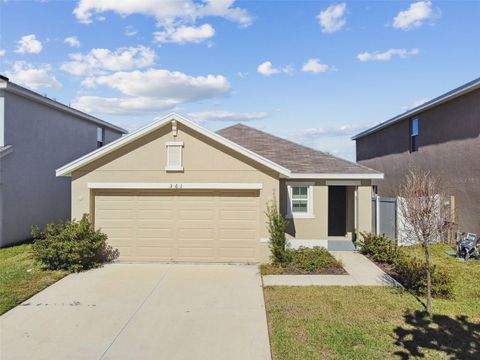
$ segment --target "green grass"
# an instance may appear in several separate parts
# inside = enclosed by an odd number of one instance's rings
[[[451,358],[466,359],[480,358],[480,261],[461,262],[445,254],[448,247],[436,244],[432,249],[432,260],[438,267],[448,271],[454,279],[454,296],[450,299],[434,299],[432,320],[424,316],[422,303],[408,292],[394,288],[372,287],[265,287],[265,299],[273,354],[275,359],[387,359],[424,357],[428,359],[447,359]],[[407,251],[416,251],[412,248]]]
[[[31,245],[27,244],[0,249],[0,315],[29,298],[38,292],[54,283],[66,275],[68,272],[60,271],[52,271],[42,270],[39,264],[35,263],[32,257],[31,249]]]

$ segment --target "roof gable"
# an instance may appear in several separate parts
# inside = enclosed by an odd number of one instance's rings
[[[165,126],[169,125],[174,121],[178,122],[219,143],[277,172],[282,175],[286,176],[290,176],[290,171],[282,166],[264,157],[229,140],[196,124],[177,114],[172,113],[140,129],[114,141],[67,164],[56,170],[56,176],[70,176],[72,172],[83,167],[92,162],[123,147],[148,134]]]

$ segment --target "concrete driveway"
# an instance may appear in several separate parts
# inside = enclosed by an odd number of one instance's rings
[[[256,266],[229,265],[133,264],[111,264],[102,268],[66,277],[0,317],[0,356],[1,360],[16,359],[255,359],[270,359],[270,351],[261,280]]]

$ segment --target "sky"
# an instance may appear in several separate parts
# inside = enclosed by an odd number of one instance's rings
[[[351,136],[480,76],[480,1],[339,1],[127,0],[33,1],[0,0],[0,73],[21,85],[132,131],[166,114],[174,111],[214,131],[239,122],[347,159],[355,160],[355,145]]]

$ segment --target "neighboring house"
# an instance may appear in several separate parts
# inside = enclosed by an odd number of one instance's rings
[[[371,180],[382,178],[383,174],[370,169],[268,134],[243,125],[236,125],[214,133],[176,114],[172,114],[68,164],[57,170],[57,176],[72,176],[72,218],[79,218],[88,212],[94,224],[108,235],[110,244],[120,250],[120,259],[130,261],[258,262],[268,260],[269,253],[265,211],[268,203],[273,200],[281,203],[282,212],[290,219],[289,233],[292,246],[323,246],[333,249],[353,249],[352,239],[357,231],[371,231]]]
[[[20,242],[29,239],[32,225],[43,227],[49,222],[70,219],[70,184],[68,180],[55,177],[55,169],[63,164],[89,152],[119,137],[126,132],[125,130],[47,98],[11,82],[6,78],[0,75],[0,247]]]
[[[367,130],[353,137],[356,142],[357,162],[385,173],[385,179],[377,182],[379,195],[391,196],[396,194],[401,181],[408,171],[418,169],[429,171],[432,175],[442,177],[450,195],[455,196],[456,217],[461,231],[480,233],[480,78],[479,78]]]

